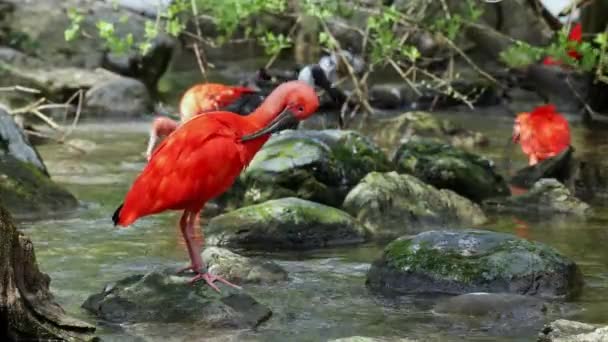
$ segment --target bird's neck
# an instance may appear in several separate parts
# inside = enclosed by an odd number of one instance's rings
[[[257,109],[251,114],[246,117],[249,121],[259,128],[267,126],[276,116],[282,112],[286,105],[284,99],[284,95],[281,91],[277,92],[276,90],[271,93]]]

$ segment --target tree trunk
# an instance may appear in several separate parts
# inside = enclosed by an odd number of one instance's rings
[[[66,315],[63,309],[55,302],[49,290],[50,277],[39,270],[36,260],[32,242],[16,229],[9,214],[4,208],[0,207],[0,340],[4,341],[19,340],[31,340],[48,339],[64,341],[86,341],[95,340],[93,334],[95,327],[70,317]]]

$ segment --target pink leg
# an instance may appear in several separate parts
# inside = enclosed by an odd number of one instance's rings
[[[169,135],[172,132],[178,128],[179,123],[169,118],[165,117],[157,117],[154,121],[150,132],[150,136],[146,152],[146,156],[149,162],[154,148],[159,138]]]
[[[538,163],[538,159],[536,155],[532,154],[529,157],[529,166],[532,166],[537,164]]]
[[[215,281],[219,281],[229,286],[239,289],[242,289],[240,287],[229,282],[221,277],[209,274],[206,270],[203,272],[204,265],[200,254],[201,250],[200,246],[196,242],[194,238],[194,230],[197,224],[199,215],[200,212],[190,212],[185,210],[180,222],[181,229],[186,243],[191,263],[191,265],[180,271],[190,269],[197,275],[190,280],[192,284],[200,280],[205,280],[206,283],[216,291],[220,292],[219,288],[214,283]]]

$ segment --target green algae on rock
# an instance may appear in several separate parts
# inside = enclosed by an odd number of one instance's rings
[[[218,282],[217,286],[221,288],[221,293],[217,292],[203,282],[193,286],[188,282],[189,278],[168,274],[173,271],[168,270],[164,272],[155,272],[130,276],[115,283],[106,286],[102,292],[91,296],[84,302],[83,307],[100,318],[113,323],[161,322],[165,323],[180,322],[192,322],[213,328],[255,328],[269,318],[272,314],[270,309],[257,302],[254,298],[243,292],[224,285]]]
[[[360,223],[348,214],[340,210],[318,203],[291,197],[268,201],[260,204],[244,207],[211,219],[205,229],[207,244],[232,248],[241,248],[263,250],[304,250],[335,246],[362,243],[367,239],[367,231]]]
[[[260,203],[267,200],[285,197],[297,197],[337,207],[341,204],[347,192],[353,187],[370,171],[386,171],[390,169],[390,163],[382,151],[365,137],[354,131],[330,130],[316,131],[298,130],[296,131],[285,131],[271,138],[257,154],[242,176],[247,189],[244,200],[246,204]]]
[[[496,173],[490,160],[484,158],[449,145],[428,140],[409,141],[400,146],[395,155],[394,160],[398,171],[411,174],[440,189],[449,189],[461,195],[478,202],[490,197],[505,196],[509,195],[509,190],[504,179]]]
[[[398,294],[419,293],[436,293],[459,294],[474,292],[509,293],[531,295],[550,298],[571,298],[579,294],[582,284],[582,275],[577,265],[550,247],[543,244],[524,240],[512,235],[478,230],[469,230],[461,232],[441,231],[424,232],[412,237],[402,237],[390,243],[385,249],[382,256],[372,264],[367,276],[367,284],[370,289],[381,292],[390,292]]]
[[[405,234],[411,234],[440,225],[463,226],[473,226],[485,223],[488,219],[478,205],[463,197],[449,190],[439,190],[430,185],[424,183],[414,176],[392,172],[387,173],[371,172],[347,195],[343,205],[344,210],[354,216],[365,225],[376,238],[396,237]]]

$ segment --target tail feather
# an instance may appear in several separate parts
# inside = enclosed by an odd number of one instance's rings
[[[120,219],[120,213],[124,205],[124,203],[122,203],[115,211],[112,217],[112,220],[114,224],[114,226],[117,226]]]

